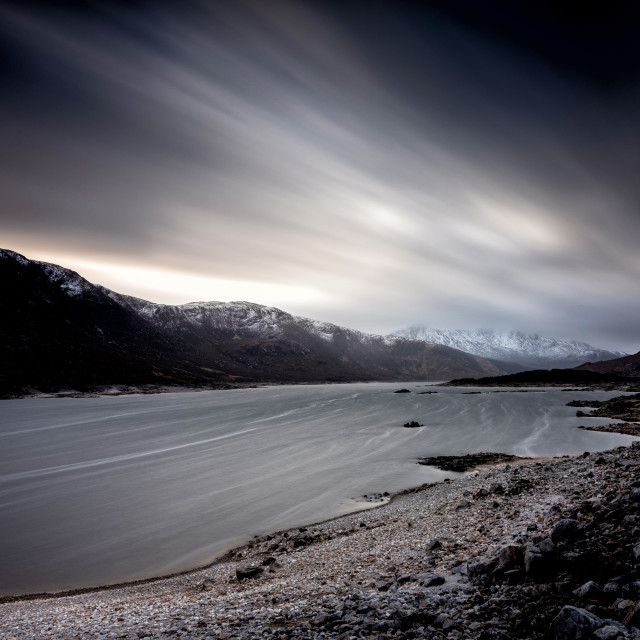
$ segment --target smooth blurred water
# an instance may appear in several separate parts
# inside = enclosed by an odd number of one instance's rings
[[[325,519],[364,506],[357,500],[367,493],[399,490],[454,475],[416,464],[417,457],[485,451],[505,452],[526,456],[546,456],[608,449],[634,440],[628,436],[588,432],[575,428],[581,424],[602,424],[609,420],[575,417],[575,409],[563,405],[575,398],[603,399],[620,394],[550,391],[542,393],[465,393],[474,389],[364,383],[343,385],[284,386],[239,390],[73,399],[29,399],[0,401],[0,594],[21,594],[109,584],[165,574],[206,564],[224,551],[255,535]],[[409,419],[426,424],[417,430],[401,427]],[[411,389],[410,395],[393,393],[402,386]],[[417,395],[430,388],[438,394]]]

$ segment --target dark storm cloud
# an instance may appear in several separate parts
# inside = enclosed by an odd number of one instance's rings
[[[635,175],[640,159],[637,10],[623,4],[575,19],[560,6],[540,2],[535,9],[517,9],[503,2],[469,3],[457,1],[424,3],[156,3],[152,5],[86,5],[80,10],[21,4],[0,4],[5,70],[2,81],[7,97],[0,106],[2,230],[17,250],[72,256],[100,255],[103,261],[246,281],[310,288],[319,295],[286,303],[289,310],[369,330],[385,331],[416,322],[449,327],[502,326],[597,341],[602,345],[637,350],[640,303],[640,265],[636,249],[640,235],[640,187]]]

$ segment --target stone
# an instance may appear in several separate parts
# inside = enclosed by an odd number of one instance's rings
[[[560,612],[553,620],[551,624],[551,636],[557,640],[580,640],[590,638],[596,630],[604,626],[603,621],[598,617],[587,610],[571,606],[564,606]]]
[[[571,541],[579,538],[582,534],[582,528],[580,524],[577,520],[566,518],[568,519],[563,519],[558,522],[553,529],[551,535],[551,539],[556,545],[560,542]]]
[[[596,638],[598,640],[614,640],[619,637],[623,635],[623,633],[618,627],[611,625],[605,625],[593,633],[593,638]]]
[[[594,581],[588,581],[579,587],[573,592],[575,596],[585,601],[600,601],[605,598],[605,594],[602,588]]]
[[[631,627],[640,627],[640,602],[634,602],[631,607],[627,612],[623,620],[623,623]]]
[[[422,586],[429,587],[438,586],[444,584],[446,580],[443,575],[437,574],[427,574],[421,577],[420,583]]]
[[[550,537],[544,537],[537,545],[541,553],[546,554],[551,554],[555,549],[555,545]]]
[[[525,572],[529,575],[535,575],[541,573],[545,565],[542,554],[538,546],[530,546],[525,549],[524,560]]]
[[[264,572],[265,568],[264,566],[248,565],[240,565],[236,567],[236,576],[238,581],[254,578],[260,576]]]
[[[214,584],[212,580],[207,578],[201,583],[200,588],[201,591],[208,591],[214,588]]]
[[[635,581],[624,585],[622,588],[622,597],[633,601],[640,600],[640,581]]]
[[[480,559],[476,562],[468,564],[467,571],[468,575],[471,577],[479,576],[490,573],[496,567],[498,562],[497,558],[494,558],[490,560],[484,559]]]
[[[462,563],[456,566],[451,569],[451,573],[455,575],[467,575],[468,571],[468,567],[467,563]]]
[[[496,572],[512,570],[518,568],[523,564],[524,558],[522,547],[515,545],[506,545],[500,549],[497,555],[498,564],[495,570]]]
[[[392,583],[387,581],[379,581],[375,583],[375,585],[376,589],[381,592],[385,592],[389,590],[392,585]]]

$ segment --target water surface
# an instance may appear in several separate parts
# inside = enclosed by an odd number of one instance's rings
[[[437,388],[437,394],[418,395],[429,388],[423,384],[371,384],[278,386],[255,389],[74,399],[29,399],[0,401],[0,595],[21,594],[109,584],[170,573],[206,564],[224,551],[255,535],[324,519],[356,509],[363,494],[403,489],[455,475],[415,464],[416,457],[492,451],[528,456],[571,454],[611,448],[634,440],[628,436],[588,432],[575,428],[580,424],[602,424],[609,420],[575,417],[575,409],[563,405],[574,398],[604,399],[620,393],[563,392],[555,389],[542,393],[467,393],[469,388]],[[411,419],[426,424],[420,429],[405,429],[401,425]],[[394,394],[402,385],[412,390],[410,394]]]

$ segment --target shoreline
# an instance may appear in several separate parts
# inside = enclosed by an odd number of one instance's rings
[[[103,638],[168,640],[175,637],[192,640],[265,638],[272,640],[359,636],[385,638],[488,638],[495,627],[507,638],[561,638],[569,636],[549,633],[566,604],[603,621],[613,617],[625,630],[616,637],[636,640],[633,602],[625,598],[639,565],[632,551],[635,521],[636,470],[640,469],[640,441],[610,451],[547,459],[525,460],[473,472],[451,480],[401,491],[385,504],[318,523],[262,536],[234,549],[206,567],[168,578],[149,580],[69,595],[48,594],[38,598],[11,600],[0,605],[0,635],[13,640]],[[247,565],[261,567],[258,578],[240,580],[236,573]],[[575,595],[590,579],[599,586],[601,595]],[[574,523],[565,541],[554,532],[565,522]],[[612,595],[603,596],[606,579]],[[613,544],[603,544],[603,534]]]
[[[297,531],[303,528],[318,527],[341,520],[362,512],[374,511],[392,503],[403,496],[419,493],[441,485],[446,485],[472,475],[493,469],[501,469],[506,466],[576,457],[577,456],[547,456],[525,457],[507,455],[505,459],[490,463],[482,462],[459,471],[439,466],[437,464],[427,465],[419,458],[417,463],[460,474],[453,478],[446,478],[438,482],[424,483],[392,493],[375,503],[360,502],[361,507],[329,518],[305,523],[284,529],[276,530],[255,536],[243,543],[234,545],[210,562],[200,566],[173,573],[104,585],[81,587],[61,591],[32,593],[0,596],[0,605],[12,602],[57,599],[81,595],[121,589],[165,581],[198,573],[228,561],[248,546],[270,538]],[[487,454],[468,454],[464,456],[440,456],[440,458],[456,461],[467,458],[473,459],[476,455],[483,456]],[[507,454],[488,454],[500,458]]]
[[[25,594],[0,596],[0,605],[12,602],[39,600],[57,599],[93,593],[122,589],[165,581],[194,574],[228,561],[239,551],[245,549],[248,545],[269,537],[281,535],[305,528],[321,526],[364,511],[370,511],[381,508],[390,503],[399,496],[425,489],[436,484],[443,484],[447,480],[437,483],[426,483],[413,488],[405,489],[389,495],[389,499],[383,502],[373,504],[322,520],[303,524],[254,536],[246,542],[234,545],[210,562],[204,565],[168,574],[111,584],[65,590],[57,592],[44,592]]]
[[[166,575],[111,585],[0,598],[0,636],[13,640],[119,639],[187,640],[308,640],[336,637],[471,639],[488,640],[496,628],[505,639],[564,640],[575,622],[603,631],[598,637],[640,640],[640,479],[640,440],[606,451],[548,458],[525,458],[477,467],[456,477],[399,491],[382,503],[364,504],[365,508],[309,524],[260,535],[233,547],[204,566]],[[599,405],[600,416],[615,409],[621,403],[614,398]],[[626,411],[637,410],[640,399],[623,396]],[[255,578],[241,579],[245,568],[257,573]]]
[[[379,383],[403,385],[415,384],[438,387],[451,387],[458,388],[487,386],[470,384],[461,385],[441,380],[373,380],[326,381],[299,382],[293,381],[281,382],[275,381],[229,382],[213,383],[209,385],[166,385],[156,384],[142,385],[113,384],[97,385],[87,390],[69,389],[59,389],[55,391],[44,391],[35,389],[21,393],[0,393],[0,400],[78,398],[76,399],[138,395],[154,395],[172,393],[195,393],[207,391],[222,391],[285,386],[336,385]],[[479,391],[471,393],[543,393],[543,389],[539,390],[535,387],[546,387],[550,389],[561,389],[568,392],[609,392],[616,391],[633,393],[638,391],[634,385],[617,384],[601,385],[586,384],[582,387],[571,384],[503,384],[494,386],[513,388],[507,391]]]
[[[169,573],[109,584],[13,595],[0,595],[0,605],[9,602],[68,597],[147,584],[193,574],[224,562],[234,556],[235,552],[250,543],[251,539],[245,538],[246,542],[233,543],[209,562],[203,565]],[[520,457],[509,454],[485,452],[461,455],[439,456],[432,458],[416,458],[416,464],[431,466],[449,472],[462,474],[477,472],[492,468],[499,468],[507,464],[553,459],[559,457]],[[578,415],[598,417],[624,418],[634,420],[640,420],[640,394],[628,396],[619,396],[603,401],[580,400],[567,402],[567,406],[597,408],[593,413],[588,414],[578,411]],[[373,503],[364,503],[353,497],[354,507],[347,511],[323,520],[309,522],[286,529],[263,533],[252,538],[258,539],[268,536],[278,535],[303,527],[319,526],[362,511],[375,509],[392,502],[400,496],[421,491],[436,485],[451,482],[450,478],[434,483],[426,483],[399,491],[388,496],[388,500],[380,499]],[[576,427],[579,429],[640,437],[640,423],[619,423],[587,427],[583,426]],[[141,392],[137,389],[114,395],[127,395]],[[172,389],[164,388],[160,393],[171,393]],[[180,388],[183,392],[196,391],[192,389]],[[570,391],[580,391],[573,387]],[[620,413],[622,405],[625,413]]]

